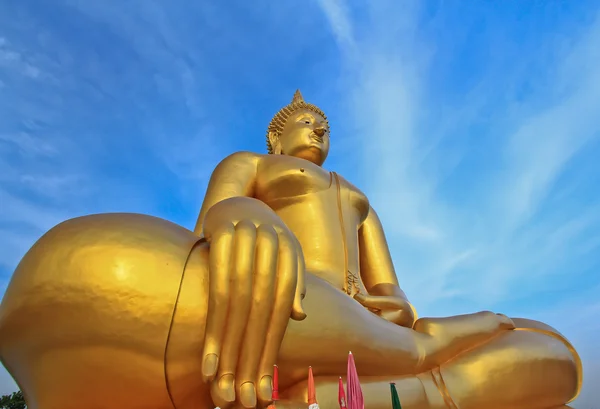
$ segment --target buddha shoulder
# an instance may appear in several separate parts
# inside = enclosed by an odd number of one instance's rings
[[[255,174],[261,159],[264,155],[252,152],[244,151],[240,151],[229,155],[219,162],[219,163],[215,168],[213,172],[213,176],[224,175],[230,175],[228,176],[236,175],[240,176],[248,174],[256,175]]]

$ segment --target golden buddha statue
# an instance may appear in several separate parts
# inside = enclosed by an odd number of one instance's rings
[[[224,159],[214,170],[195,229],[191,231],[155,217],[135,214],[90,215],[66,221],[47,232],[25,255],[15,271],[0,307],[0,358],[23,391],[30,409],[169,409],[252,408],[265,406],[271,398],[273,364],[279,364],[281,408],[306,407],[306,369],[312,364],[321,408],[337,408],[338,376],[345,373],[348,350],[355,355],[367,409],[389,408],[389,382],[395,382],[405,409],[469,408],[560,409],[577,396],[582,383],[580,358],[568,341],[554,329],[538,322],[487,312],[444,318],[417,318],[414,309],[399,286],[381,224],[364,193],[340,176],[322,168],[330,147],[329,128],[325,114],[296,93],[292,102],[277,113],[269,125],[267,135],[268,155],[240,151]]]

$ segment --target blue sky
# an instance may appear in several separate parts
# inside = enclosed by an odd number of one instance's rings
[[[589,386],[600,383],[600,353],[593,348],[600,331],[600,276],[600,167],[595,160],[600,154],[600,69],[600,7],[596,1],[507,2],[319,0],[301,2],[237,1],[217,2],[140,0],[122,1],[57,0],[53,2],[25,1],[0,3],[0,295],[21,256],[43,232],[66,218],[97,212],[123,211],[153,214],[193,228],[211,170],[227,154],[241,150],[265,152],[264,133],[271,116],[290,99],[296,88],[328,114],[332,128],[332,152],[325,166],[342,174],[366,192],[383,220],[401,284],[422,315],[449,315],[487,309],[546,321],[567,335],[583,354],[587,380],[579,408],[588,408],[598,393]],[[15,388],[6,374],[0,374],[0,394]]]

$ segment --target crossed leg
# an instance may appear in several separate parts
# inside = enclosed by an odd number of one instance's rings
[[[487,341],[498,334],[514,327],[512,321],[504,316],[488,312],[483,312],[447,318],[430,319],[426,318],[418,321],[414,330],[398,326],[384,320],[368,311],[357,302],[322,279],[308,273],[306,280],[307,294],[303,304],[308,317],[303,321],[290,321],[280,350],[278,362],[283,375],[282,386],[293,384],[305,377],[305,369],[312,364],[316,375],[335,375],[345,373],[348,350],[354,353],[361,374],[365,376],[394,376],[414,374],[433,368],[473,346]]]
[[[365,398],[365,406],[370,409],[389,408],[390,402],[389,382],[396,382],[404,409],[432,409],[443,408],[480,409],[484,408],[545,409],[559,408],[575,396],[579,387],[579,359],[568,343],[558,334],[543,324],[532,321],[515,319],[515,323],[522,328],[512,331],[512,322],[505,317],[487,312],[447,318],[419,320],[414,330],[399,327],[384,321],[364,309],[344,294],[315,277],[307,277],[308,288],[305,306],[308,316],[304,322],[290,322],[280,354],[281,391],[290,402],[306,401],[306,367],[313,365],[319,402],[323,409],[337,407],[338,376],[345,374],[347,353],[350,349],[355,356]]]
[[[365,399],[365,407],[370,409],[389,408],[390,402],[389,382],[395,382],[404,409],[483,409],[513,408],[518,409],[548,409],[560,407],[575,397],[578,387],[576,366],[571,353],[559,339],[539,333],[526,331],[508,331],[485,344],[464,353],[437,368],[419,374],[395,377],[385,376],[360,376],[361,384]],[[319,402],[322,409],[337,408],[338,378],[325,376],[315,378]],[[302,382],[287,389],[284,396],[288,399],[295,401],[306,399],[306,383]]]

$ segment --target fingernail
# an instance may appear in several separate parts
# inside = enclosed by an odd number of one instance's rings
[[[255,388],[253,382],[246,382],[241,386],[240,393],[240,401],[243,406],[250,409],[255,408],[257,403]]]
[[[261,400],[267,401],[271,399],[272,395],[272,377],[270,376],[263,376],[260,381],[259,386],[259,392]]]
[[[215,354],[209,354],[204,357],[202,368],[202,373],[205,378],[211,379],[215,376],[218,364],[218,356]]]
[[[233,374],[225,374],[219,379],[218,383],[219,393],[222,398],[227,402],[231,402],[235,401],[235,397],[234,378]]]

